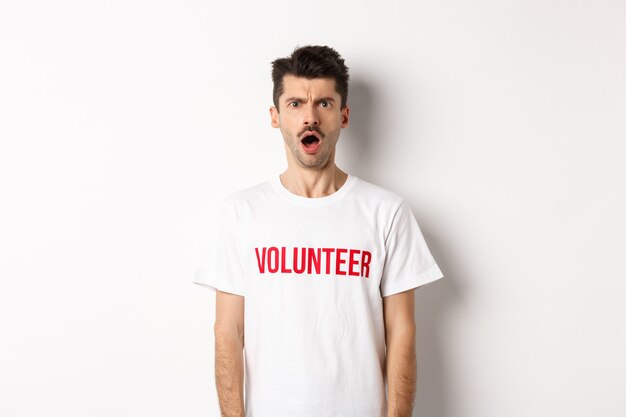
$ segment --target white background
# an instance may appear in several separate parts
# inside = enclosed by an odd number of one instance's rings
[[[270,61],[289,54],[296,45],[325,44],[335,47],[350,66],[352,125],[340,136],[337,164],[345,171],[405,195],[446,278],[417,291],[418,389],[414,415],[429,417],[625,416],[625,233],[626,2],[617,0],[573,1],[350,1],[215,3],[204,1],[0,1],[0,412],[1,416],[218,416],[213,374],[214,293],[192,283],[195,266],[204,248],[215,201],[232,191],[259,183],[287,168],[282,138],[270,125],[271,88]]]

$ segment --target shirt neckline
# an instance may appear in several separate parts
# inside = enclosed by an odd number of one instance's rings
[[[359,177],[347,173],[348,177],[342,186],[338,190],[327,196],[310,198],[294,194],[285,187],[280,179],[280,174],[276,174],[271,178],[270,183],[277,192],[289,200],[297,204],[310,207],[321,206],[333,203],[343,198],[354,185],[357,181]]]

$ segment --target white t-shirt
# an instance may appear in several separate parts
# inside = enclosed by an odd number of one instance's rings
[[[246,417],[386,417],[387,405],[385,390],[385,335],[382,298],[429,283],[443,276],[427,246],[417,222],[409,207],[400,195],[351,175],[340,189],[328,196],[317,198],[299,196],[287,190],[277,175],[262,183],[233,193],[222,201],[212,240],[197,269],[194,283],[245,297],[244,351],[245,357],[245,399]]]

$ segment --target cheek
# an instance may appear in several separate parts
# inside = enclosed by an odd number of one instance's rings
[[[298,120],[292,115],[285,115],[281,117],[281,125],[287,128],[288,129],[293,129],[296,125],[297,127]]]
[[[333,112],[329,119],[330,119],[333,125],[340,125],[342,122],[343,118],[341,113],[339,112]]]

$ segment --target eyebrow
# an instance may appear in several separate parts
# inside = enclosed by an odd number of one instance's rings
[[[284,102],[288,102],[295,101],[302,102],[307,101],[303,98],[299,97],[289,97],[284,100]],[[337,101],[334,98],[330,97],[322,97],[314,101],[318,102],[325,101],[333,102]]]

